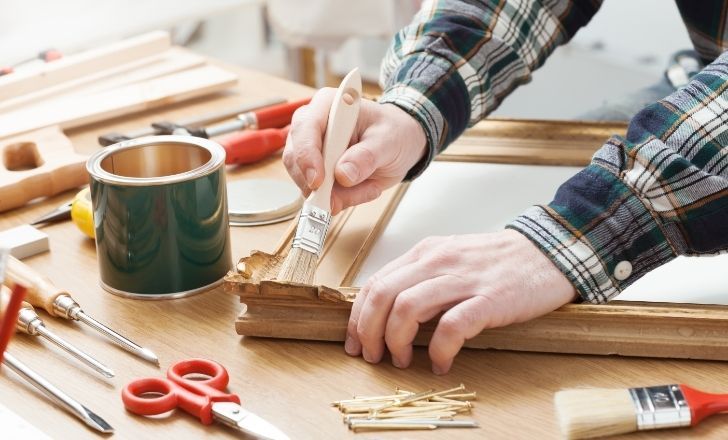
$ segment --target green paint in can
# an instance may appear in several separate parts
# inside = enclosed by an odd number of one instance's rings
[[[225,151],[220,145],[210,140],[187,136],[152,136],[119,143],[98,152],[89,159],[87,166],[90,176],[96,243],[102,286],[108,291],[123,296],[147,299],[179,298],[206,290],[219,284],[232,265],[225,178]]]

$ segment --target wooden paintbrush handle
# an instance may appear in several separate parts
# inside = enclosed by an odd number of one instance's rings
[[[7,271],[5,275],[6,281],[20,284],[28,287],[26,300],[34,306],[43,308],[52,316],[62,316],[54,307],[54,303],[57,297],[63,295],[68,295],[66,291],[61,290],[57,287],[46,277],[42,276],[25,264],[13,257],[9,255]]]
[[[324,179],[320,187],[309,196],[307,202],[327,211],[331,211],[331,194],[334,183],[334,170],[337,162],[347,148],[355,127],[359,112],[361,96],[361,77],[358,69],[354,69],[343,79],[337,91],[331,106],[324,138],[322,152],[324,163]]]

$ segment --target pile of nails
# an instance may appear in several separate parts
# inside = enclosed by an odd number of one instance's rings
[[[470,413],[473,406],[470,400],[475,400],[476,392],[467,392],[463,384],[457,387],[441,391],[428,390],[421,392],[415,392],[403,390],[398,387],[393,395],[373,396],[356,396],[351,399],[332,402],[332,406],[337,407],[344,417],[344,421],[352,431],[393,430],[432,430],[440,427],[461,428],[469,428],[478,427],[478,423],[473,420],[455,420],[458,414]]]

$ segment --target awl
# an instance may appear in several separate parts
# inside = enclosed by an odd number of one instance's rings
[[[85,323],[109,338],[126,350],[149,362],[160,364],[157,357],[151,350],[142,347],[85,314],[78,303],[66,292],[56,287],[50,280],[38,274],[31,268],[10,255],[8,263],[6,278],[14,282],[18,282],[29,287],[28,294],[26,298],[29,303],[37,307],[41,307],[48,312],[51,316],[80,321]]]
[[[33,336],[40,336],[58,346],[96,371],[108,378],[114,377],[114,372],[109,368],[87,354],[66,341],[48,329],[30,304],[23,302],[17,317],[16,329],[21,332]],[[0,303],[5,304],[10,296],[10,289],[4,286],[0,286]]]

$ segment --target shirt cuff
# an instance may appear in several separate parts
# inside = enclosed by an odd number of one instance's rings
[[[584,301],[597,304],[607,302],[649,271],[673,259],[677,254],[669,244],[659,220],[637,196],[616,176],[598,165],[590,165],[561,186],[552,202],[547,206],[533,206],[507,226],[522,233],[542,250],[570,280]]]
[[[388,103],[398,106],[417,120],[423,128],[427,141],[427,151],[421,160],[410,169],[404,180],[410,180],[420,175],[427,167],[434,157],[463,132],[467,126],[470,115],[470,98],[464,82],[453,66],[451,62],[439,56],[424,52],[417,52],[403,58],[396,69],[384,83],[384,92],[378,102],[383,104]]]

